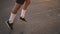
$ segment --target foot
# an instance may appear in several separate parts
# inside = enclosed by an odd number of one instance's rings
[[[27,22],[25,18],[20,17],[21,20]]]
[[[10,24],[8,20],[6,23],[8,27],[12,30],[13,30],[13,23]]]

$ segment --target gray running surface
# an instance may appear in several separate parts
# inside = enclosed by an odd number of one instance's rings
[[[14,30],[12,31],[10,30],[5,23],[6,20],[8,20],[13,7],[15,4],[14,5],[15,1],[16,0],[0,0],[0,34],[60,34],[60,0],[31,0],[31,2],[27,10],[26,15],[25,17],[28,22],[25,22],[19,19],[21,11],[21,9],[19,10],[16,17],[14,21],[14,28],[13,26]],[[22,7],[21,6],[21,8],[22,8]]]

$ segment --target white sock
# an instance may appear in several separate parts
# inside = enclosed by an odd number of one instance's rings
[[[16,15],[16,14],[11,13],[9,20],[9,23],[13,23],[14,19]]]
[[[25,16],[26,10],[22,9],[21,16],[23,19]]]

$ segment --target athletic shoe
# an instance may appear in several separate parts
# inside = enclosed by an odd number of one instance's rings
[[[21,20],[27,22],[25,18],[20,17]]]
[[[10,24],[8,20],[6,23],[9,29],[10,28],[12,31],[13,29],[13,23]]]

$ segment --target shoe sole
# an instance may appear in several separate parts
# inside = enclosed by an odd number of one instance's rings
[[[10,29],[10,27],[7,22],[6,20],[5,22],[9,29]]]

